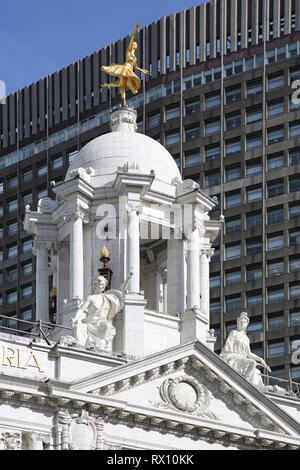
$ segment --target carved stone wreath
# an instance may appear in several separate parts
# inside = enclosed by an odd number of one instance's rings
[[[164,403],[183,411],[193,414],[206,414],[206,411],[210,403],[210,398],[209,393],[204,386],[191,377],[185,376],[184,375],[173,379],[166,379],[161,386],[159,392]],[[212,417],[214,416],[210,413],[208,413]]]

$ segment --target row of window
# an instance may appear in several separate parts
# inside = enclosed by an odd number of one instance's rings
[[[280,285],[267,288],[267,304],[274,304],[282,302],[285,300],[284,289],[284,285]],[[226,313],[231,313],[236,312],[244,308],[242,305],[242,298],[240,294],[225,297],[225,309]],[[252,291],[246,292],[246,303],[245,308],[254,308],[262,305],[263,301],[262,290]],[[289,286],[289,292],[288,299],[292,300],[300,298],[300,283],[290,283]],[[216,314],[216,305],[213,305],[214,314]],[[218,307],[221,302],[217,301]]]
[[[246,266],[245,270],[245,274],[243,276],[241,268],[230,270],[225,270],[225,284],[227,287],[242,283],[243,282],[249,282],[254,281],[261,280],[263,276],[262,264],[257,265],[250,265]],[[284,261],[282,258],[274,260],[267,261],[267,274],[268,278],[279,276],[285,274]],[[290,256],[289,259],[289,263],[287,268],[289,273],[300,272],[300,256]],[[212,274],[210,277],[210,288],[212,289],[220,287],[221,283],[220,274]]]
[[[0,317],[0,326],[6,326],[10,328],[16,328],[16,329],[21,326],[23,324],[16,320],[17,318],[17,313],[13,313],[15,314],[9,314],[10,318],[8,319],[1,318],[1,314]],[[33,320],[32,309],[31,307],[26,307],[26,308],[20,311],[20,319],[27,321],[31,321]]]
[[[10,305],[16,303],[18,299],[18,295],[17,290],[13,290],[6,293],[6,303]],[[32,297],[33,289],[32,291],[32,286],[31,284],[21,288],[21,298],[24,299]],[[0,306],[3,306],[3,295],[0,295]]]
[[[18,277],[18,270],[17,266],[14,266],[7,268],[5,274],[5,281],[6,283],[11,282],[17,279]],[[21,272],[22,276],[27,276],[32,274],[32,261],[22,264],[21,268]],[[0,285],[4,284],[3,283],[3,279],[4,277],[3,272],[0,272]]]
[[[19,252],[17,243],[12,245],[9,245],[7,248],[7,259],[10,259],[18,256]],[[21,247],[21,253],[24,253],[32,251],[32,240],[30,239],[31,240],[26,240],[22,242]],[[0,262],[4,261],[3,260],[3,251],[1,248],[0,253]]]

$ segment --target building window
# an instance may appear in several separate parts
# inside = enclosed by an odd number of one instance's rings
[[[18,179],[17,176],[15,176],[13,177],[8,179],[7,182],[7,189],[12,189],[16,187],[17,187],[18,183]]]
[[[0,182],[0,194],[3,194],[4,190],[4,186],[3,182]]]
[[[241,100],[241,88],[239,87],[228,90],[226,90],[226,103],[228,104],[236,102]]]
[[[296,175],[298,176],[290,176],[289,179],[289,191],[291,192],[295,192],[300,190],[300,175]]]
[[[226,337],[228,337],[231,331],[235,330],[236,328],[236,322],[229,322],[231,323],[226,323]]]
[[[8,235],[12,235],[16,233],[17,233],[18,229],[18,224],[17,222],[13,222],[13,223],[8,224]]]
[[[262,296],[261,292],[257,292],[255,293],[251,292],[247,292],[246,296],[247,302],[247,308],[254,308],[257,306],[262,305]]]
[[[206,122],[205,124],[205,135],[207,136],[220,133],[220,121],[219,120],[217,121]]]
[[[156,127],[160,125],[161,119],[160,113],[159,113],[152,115],[148,116],[148,129],[151,129]]]
[[[248,281],[254,281],[262,279],[262,269],[261,265],[252,266],[254,265],[250,266],[247,266],[246,271],[247,282]]]
[[[226,117],[226,129],[229,130],[233,129],[238,128],[241,126],[241,116],[239,112],[238,114],[236,114],[229,116]]]
[[[39,167],[37,170],[37,176],[43,176],[43,175],[47,174],[48,170],[48,169],[47,165],[46,165]]]
[[[296,123],[298,124],[290,124],[290,133],[289,131],[290,138],[295,138],[300,136],[300,123]]]
[[[32,170],[28,170],[24,172],[23,175],[23,181],[24,183],[32,181]]]
[[[268,277],[272,277],[282,275],[284,272],[284,265],[283,260],[278,260],[274,261],[269,261],[267,267],[268,273]]]
[[[227,271],[226,274],[226,284],[227,286],[231,286],[237,284],[239,284],[241,281],[241,272],[240,270],[236,270],[234,271]]]
[[[32,309],[30,308],[27,309],[22,311],[21,314],[21,318],[26,321],[32,321]]]
[[[234,166],[236,167],[232,167],[226,168],[226,182],[229,182],[237,180],[241,178],[241,170],[240,166]]]
[[[251,255],[259,253],[261,253],[262,249],[262,242],[260,238],[256,238],[258,239],[248,239],[247,242],[247,255]]]
[[[289,166],[296,165],[300,164],[300,150],[294,150],[296,151],[291,151],[289,154]]]
[[[21,290],[22,298],[24,298],[31,297],[32,295],[32,287],[30,284],[29,286],[23,287]]]
[[[284,299],[284,292],[283,285],[282,287],[274,289],[268,289],[268,303],[271,304],[282,302]]]
[[[278,341],[280,342],[269,343],[268,346],[268,357],[276,357],[284,355],[284,341]]]
[[[289,271],[292,272],[299,272],[300,270],[300,257],[295,257],[293,256],[289,258]]]
[[[216,146],[210,147],[206,147],[205,151],[205,155],[206,161],[217,160],[215,159],[220,159],[220,153],[221,155],[220,146],[218,145]]]
[[[289,291],[290,299],[293,299],[300,298],[300,284],[293,284],[289,286]]]
[[[278,223],[283,221],[284,219],[284,211],[282,205],[281,207],[273,208],[268,209],[267,213],[268,217],[268,224]]]
[[[246,164],[246,177],[251,176],[262,173],[262,163],[260,162],[251,162]]]
[[[262,225],[262,216],[261,212],[257,212],[259,213],[253,213],[247,214],[246,218],[247,224],[247,230],[252,229],[258,227]]]
[[[37,193],[37,198],[38,200],[48,196],[48,192],[47,188],[43,188],[45,189],[40,189]]]
[[[32,240],[27,240],[22,243],[22,252],[24,253],[30,251],[32,251]]]
[[[200,128],[198,127],[194,127],[196,128],[186,129],[185,133],[185,137],[186,141],[187,142],[201,138],[200,137]]]
[[[272,385],[279,385],[281,381],[280,379],[285,379],[285,368],[283,367],[275,367],[277,368],[272,368],[271,376],[269,379],[269,384]]]
[[[271,251],[283,248],[284,246],[284,238],[283,234],[277,234],[273,235],[268,235],[267,242],[267,250],[270,251]]]
[[[177,107],[166,108],[165,114],[166,116],[166,121],[174,119],[180,118],[180,106],[175,106]]]
[[[284,192],[284,185],[283,180],[276,180],[278,181],[268,183],[268,196],[269,198],[278,196],[283,194]]]
[[[200,155],[199,151],[194,151],[192,152],[186,153],[185,158],[185,168],[200,164]]]
[[[283,328],[284,328],[284,315],[282,314],[277,314],[270,316],[268,318],[268,330],[270,331],[277,330]]]
[[[6,278],[7,282],[10,282],[16,280],[18,276],[18,272],[16,267],[15,267],[8,269],[6,274]]]
[[[205,105],[207,110],[210,109],[212,109],[220,106],[221,104],[221,99],[220,94],[213,94],[215,95],[210,95],[206,96],[205,101]]]
[[[220,286],[220,275],[218,274],[216,275],[211,275],[210,278],[210,289],[219,288]]]
[[[229,156],[240,153],[241,151],[241,144],[240,140],[236,140],[234,141],[227,141],[226,144],[226,156]]]
[[[0,239],[3,239],[3,227],[0,227]]]
[[[225,251],[226,256],[226,260],[238,258],[241,256],[241,248],[240,244],[236,244],[234,245],[226,246]]]
[[[17,300],[17,292],[15,291],[13,291],[7,294],[7,299],[6,299],[8,304],[12,304],[16,302]]]
[[[214,253],[211,259],[211,263],[218,263],[220,260],[220,249],[218,248],[216,249],[215,249]]]
[[[240,295],[236,295],[238,296],[234,296],[227,298],[226,299],[226,312],[229,313],[233,312],[238,311],[241,309],[241,299]]]
[[[228,234],[241,231],[241,218],[239,217],[235,217],[237,218],[230,219],[226,219],[225,223],[226,229],[226,234]]]
[[[63,165],[63,157],[61,156],[59,157],[58,157],[52,160],[52,169],[54,170],[62,167]]]
[[[78,153],[78,150],[74,150],[68,153],[68,162],[70,165],[73,161],[75,157]]]
[[[27,263],[23,265],[22,266],[22,275],[27,276],[27,275],[31,275],[32,273],[32,262],[28,262],[30,263]]]
[[[269,129],[268,132],[268,143],[269,145],[280,142],[284,140],[284,129],[282,128],[278,128],[276,129]]]
[[[262,321],[259,319],[255,321],[253,321],[252,320],[247,329],[247,333],[250,334],[254,334],[262,331],[263,329]]]
[[[247,202],[250,203],[255,201],[262,200],[262,188],[260,187],[256,187],[258,188],[251,188],[247,189]]]
[[[221,311],[221,305],[219,300],[214,300],[210,302],[210,316],[213,317],[219,315],[220,315]]]
[[[252,136],[251,134],[250,136],[246,136],[246,151],[249,151],[262,147],[262,136],[260,135]]]
[[[180,135],[179,131],[174,132],[169,134],[166,134],[166,146],[168,147],[176,145],[180,143]]]
[[[229,208],[237,206],[241,204],[241,200],[240,191],[239,192],[229,193],[226,194],[226,208]]]
[[[262,82],[254,82],[256,83],[251,83],[247,85],[247,97],[254,96],[259,94],[262,93],[263,89],[263,87]]]
[[[284,160],[283,155],[281,155],[279,156],[269,157],[268,160],[268,171],[271,171],[280,169],[284,167]]]
[[[300,382],[300,366],[291,366],[291,377],[293,382]]]
[[[299,245],[300,243],[300,230],[296,230],[294,231],[290,231],[289,234],[289,242],[290,246],[297,245]]]
[[[198,100],[194,100],[196,101],[187,102],[185,106],[186,111],[186,115],[198,114],[200,111],[200,101]]]
[[[291,327],[296,326],[300,326],[300,311],[293,311],[295,312],[290,312],[289,317],[290,321],[290,325]]]
[[[289,207],[289,216],[290,218],[295,217],[296,217],[300,216],[300,205],[299,203],[294,205],[293,205]]]
[[[249,124],[263,120],[262,119],[262,109],[261,107],[259,108],[251,108],[247,110],[246,123]]]
[[[173,156],[175,162],[178,167],[179,169],[181,165],[181,161],[180,156],[176,155],[177,156]]]
[[[279,101],[271,103],[268,104],[268,118],[272,118],[276,116],[280,115],[284,113],[284,101],[282,100],[283,101]]]
[[[284,75],[282,74],[280,75],[279,75],[271,77],[268,78],[268,90],[271,91],[280,88],[284,87]]]
[[[13,200],[13,201],[8,202],[7,208],[8,206],[8,212],[13,212],[17,210],[18,208],[18,202],[17,200]]]
[[[24,194],[23,197],[23,204],[25,205],[32,204],[32,193],[27,193],[29,194]]]
[[[18,249],[17,245],[13,245],[9,247],[8,248],[8,252],[7,250],[8,258],[12,258],[18,255]]]
[[[207,173],[205,176],[205,186],[208,187],[219,185],[221,181],[220,174],[219,170],[215,172]]]

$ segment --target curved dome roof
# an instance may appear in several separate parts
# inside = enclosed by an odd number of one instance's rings
[[[115,179],[118,169],[123,168],[128,168],[135,173],[148,174],[154,169],[155,179],[171,184],[175,177],[181,181],[181,176],[179,170],[175,161],[171,155],[161,144],[149,137],[135,132],[136,126],[136,116],[134,110],[122,108],[112,113],[111,118],[111,125],[112,131],[96,138],[84,146],[79,152],[69,167],[66,177],[66,180],[70,179],[72,171],[80,167],[85,169],[91,166],[94,170],[93,176],[97,179],[92,181],[98,186],[112,185]]]

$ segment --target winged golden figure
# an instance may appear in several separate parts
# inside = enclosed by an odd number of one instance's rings
[[[126,87],[129,87],[133,94],[137,94],[139,87],[140,89],[141,82],[140,78],[134,73],[134,69],[135,69],[145,74],[150,74],[147,70],[142,69],[137,66],[137,60],[135,55],[135,51],[138,47],[136,42],[134,40],[136,33],[140,25],[138,22],[131,37],[130,43],[126,52],[126,61],[121,65],[117,64],[113,64],[106,66],[102,66],[101,69],[105,72],[111,76],[115,76],[120,78],[120,82],[105,83],[100,86],[105,87],[121,87],[121,96],[123,101],[123,105],[126,106]]]

